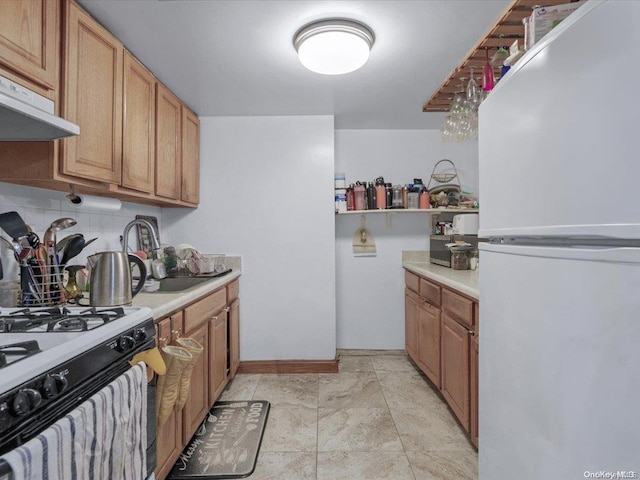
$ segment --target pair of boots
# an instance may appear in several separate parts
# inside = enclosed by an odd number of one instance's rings
[[[178,338],[175,346],[166,346],[161,349],[162,356],[166,365],[166,374],[158,377],[156,399],[156,405],[158,425],[163,425],[169,417],[175,406],[179,410],[183,408],[189,393],[191,376],[195,364],[203,351],[203,346],[198,342],[190,338]]]

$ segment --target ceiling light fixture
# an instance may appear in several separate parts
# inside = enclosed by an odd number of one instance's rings
[[[327,75],[336,75],[348,73],[357,70],[367,62],[370,50],[374,44],[375,36],[369,27],[356,21],[336,18],[313,22],[301,28],[294,36],[293,43],[302,64],[308,69],[314,72]]]

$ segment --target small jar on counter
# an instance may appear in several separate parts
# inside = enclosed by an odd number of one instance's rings
[[[474,271],[477,270],[479,261],[479,254],[478,250],[473,250],[469,259],[469,269]]]
[[[451,258],[452,268],[455,270],[469,270],[469,259],[468,254],[466,250],[452,250],[452,254]]]

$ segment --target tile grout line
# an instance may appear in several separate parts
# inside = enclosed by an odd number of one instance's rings
[[[373,365],[374,371],[376,375],[376,378],[381,391],[394,426],[394,428],[397,434],[403,449],[403,453],[406,459],[411,471],[414,480],[416,479],[416,474],[409,458],[407,454],[406,448],[397,426],[396,421],[393,417],[387,398],[381,384],[380,383],[380,379],[378,375],[379,372],[375,369],[375,365]]]

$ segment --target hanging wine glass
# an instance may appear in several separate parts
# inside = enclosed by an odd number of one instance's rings
[[[492,57],[490,62],[491,66],[495,68],[499,68],[503,66],[504,62],[508,57],[509,53],[504,46],[500,46],[497,50]],[[505,35],[501,35],[498,37],[502,40]]]
[[[475,105],[479,105],[479,88],[474,76],[474,69],[472,66],[470,69],[470,77],[466,87],[466,95],[467,99],[471,104]]]
[[[488,47],[485,47],[485,56],[486,60],[483,68],[482,87],[483,91],[487,92],[492,90],[494,87],[495,81],[492,67],[489,60]]]

